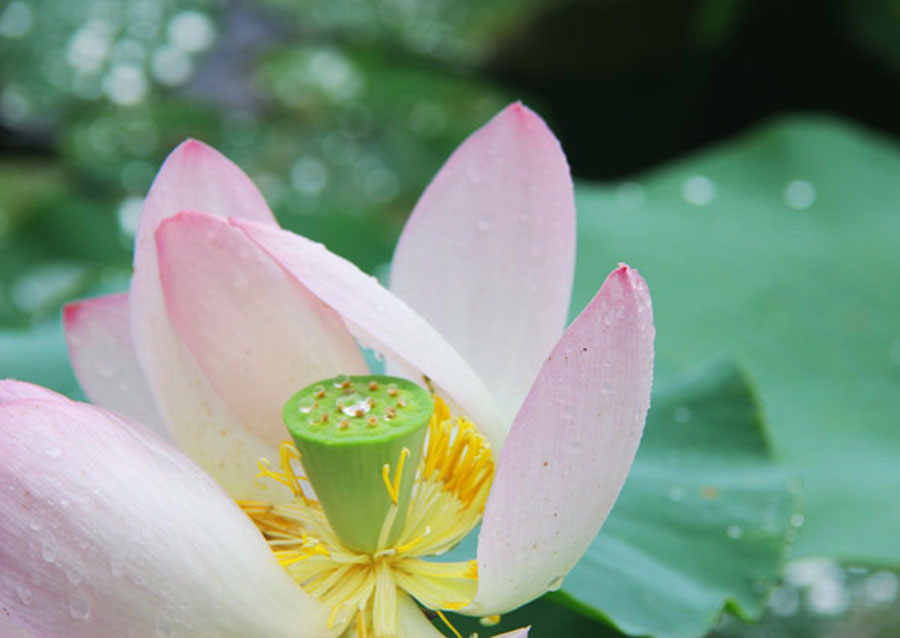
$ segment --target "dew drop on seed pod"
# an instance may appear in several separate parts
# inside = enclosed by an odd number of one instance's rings
[[[360,417],[368,413],[371,408],[371,404],[368,398],[356,393],[350,395],[341,399],[339,405],[342,413],[347,416],[356,417]]]
[[[310,398],[306,398],[298,403],[298,409],[300,413],[307,414],[311,412],[315,406],[316,403],[314,399]]]

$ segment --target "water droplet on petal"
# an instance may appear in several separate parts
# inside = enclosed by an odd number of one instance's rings
[[[68,567],[66,570],[66,577],[69,582],[73,585],[77,585],[82,582],[84,578],[81,572],[78,568],[74,567]]]
[[[42,542],[41,549],[41,555],[43,560],[48,563],[52,563],[55,562],[58,556],[58,549],[55,543],[52,539],[46,539]]]
[[[91,601],[85,593],[81,592],[76,592],[70,600],[69,610],[72,618],[77,620],[86,621],[90,618],[91,608]]]
[[[33,593],[31,589],[24,585],[16,584],[15,587],[18,596],[21,602],[26,605],[30,603],[33,599]]]
[[[558,591],[562,587],[564,576],[558,576],[550,581],[547,586],[548,591]]]
[[[171,616],[165,613],[162,613],[156,618],[155,625],[156,634],[161,638],[167,638],[173,635],[175,627],[175,623]]]
[[[43,522],[37,519],[32,519],[29,524],[29,528],[33,531],[40,531],[43,527]]]
[[[110,558],[110,572],[112,576],[116,578],[120,578],[124,575],[125,571],[125,567],[123,562],[114,558]]]

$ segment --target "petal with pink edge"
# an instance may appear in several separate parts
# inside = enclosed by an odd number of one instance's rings
[[[163,220],[185,209],[196,209],[223,216],[239,216],[275,226],[275,222],[262,197],[249,178],[236,166],[213,149],[193,140],[181,144],[169,157],[161,168],[145,201],[135,249],[134,272],[129,293],[131,332],[137,358],[150,386],[156,406],[169,432],[178,445],[237,498],[262,498],[273,501],[271,481],[256,481],[257,461],[260,457],[274,458],[278,451],[245,426],[216,393],[198,365],[175,333],[168,316],[159,276],[155,239],[156,229]]]
[[[251,522],[213,480],[155,434],[92,406],[58,399],[54,400],[22,400],[0,405],[0,483],[7,487],[0,492],[0,597],[10,619],[35,635],[102,638],[130,635],[321,636],[337,633],[326,631],[329,609],[305,594],[285,573]]]
[[[638,272],[622,265],[609,276],[599,292],[566,332],[542,368],[519,413],[498,460],[497,471],[485,510],[478,543],[479,590],[467,614],[502,613],[517,607],[558,586],[590,544],[611,509],[628,474],[642,434],[649,401],[652,375],[654,330],[649,292]]]
[[[213,148],[199,141],[189,139],[180,144],[166,159],[154,180],[143,206],[136,249],[136,264],[140,252],[153,252],[154,234],[160,223],[166,218],[184,210],[201,210],[225,217],[240,217],[277,225],[273,216],[260,192],[249,177],[236,165]]]
[[[63,318],[65,332],[71,363],[81,387],[91,402],[127,416],[151,428],[163,436],[168,436],[133,348],[131,337],[127,294],[116,294],[69,303],[64,309]]]
[[[291,275],[342,317],[350,331],[365,344],[408,369],[419,371],[441,389],[471,418],[479,425],[498,450],[506,434],[495,403],[478,377],[459,355],[427,321],[379,284],[374,278],[366,275],[353,264],[330,252],[321,245],[289,232],[244,220],[231,220],[272,257]]]
[[[531,626],[521,628],[500,634],[495,635],[494,638],[526,638],[529,634]]]
[[[27,399],[53,399],[66,400],[66,397],[43,387],[33,384],[12,379],[0,380],[0,404]]]
[[[555,137],[540,117],[520,103],[510,105],[468,139],[453,154],[422,195],[402,233],[393,258],[390,289],[431,323],[465,358],[499,402],[508,424],[512,422],[542,363],[565,328],[574,271],[575,243],[575,211],[573,187],[566,159]]]
[[[213,387],[244,424],[273,446],[288,437],[281,415],[284,403],[300,389],[316,381],[341,374],[366,374],[368,369],[361,351],[337,314],[294,280],[239,229],[214,216],[204,213],[184,212],[165,221],[156,232],[160,275],[170,318],[181,340],[186,344]]]

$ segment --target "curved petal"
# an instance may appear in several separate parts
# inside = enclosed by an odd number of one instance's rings
[[[319,636],[337,633],[325,631],[329,609],[306,595],[284,572],[252,523],[219,487],[186,458],[154,434],[94,406],[58,400],[21,400],[0,406],[0,483],[6,487],[0,493],[0,597],[11,617],[35,635],[102,638],[128,635]]]
[[[12,379],[0,380],[0,404],[27,399],[53,399],[66,400],[66,397],[43,387],[33,384]]]
[[[341,374],[365,374],[369,371],[359,347],[336,313],[292,279],[242,231],[219,218],[205,213],[185,212],[166,220],[156,232],[161,280],[171,322],[216,391],[246,425],[272,445],[277,445],[288,436],[282,420],[282,405],[298,390],[319,380]]]
[[[275,222],[263,199],[251,181],[231,162],[212,149],[196,141],[187,141],[173,151],[160,170],[145,201],[135,249],[134,271],[129,294],[131,333],[138,360],[150,386],[157,407],[173,440],[237,498],[263,498],[273,501],[271,481],[263,482],[255,480],[257,460],[261,457],[275,458],[277,450],[245,427],[215,392],[199,367],[175,333],[167,313],[159,276],[155,240],[156,229],[164,219],[186,209],[196,209],[223,216],[241,216],[275,226]]]
[[[436,629],[409,595],[398,591],[397,634],[403,638],[444,638],[443,634]]]
[[[363,342],[378,351],[427,376],[459,405],[463,411],[479,425],[498,450],[505,433],[494,402],[477,376],[453,348],[423,319],[404,303],[351,263],[325,249],[322,245],[289,232],[242,220],[231,220],[305,287],[336,311],[345,321],[349,330]]]
[[[526,638],[529,634],[531,626],[528,626],[507,632],[500,634],[495,635],[494,638]]]
[[[127,294],[115,294],[66,304],[63,314],[64,328],[72,367],[83,390],[91,402],[130,417],[168,438],[167,433],[135,354],[131,338]]]
[[[585,551],[609,513],[628,474],[641,437],[649,401],[652,372],[654,328],[649,294],[645,282],[635,270],[622,266],[612,273],[589,305],[571,325],[542,368],[514,424],[498,462],[497,471],[485,509],[478,545],[479,589],[469,613],[501,613],[517,607],[558,586]]]
[[[498,401],[505,417],[511,423],[540,367],[565,328],[574,271],[575,243],[575,211],[573,187],[566,159],[555,137],[538,115],[517,102],[509,106],[467,139],[453,154],[422,195],[402,233],[393,258],[390,289],[431,323],[465,358]]]

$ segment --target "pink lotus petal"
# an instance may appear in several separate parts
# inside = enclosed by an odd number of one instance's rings
[[[135,355],[130,334],[129,307],[127,294],[117,294],[70,303],[65,307],[63,315],[64,327],[72,366],[84,392],[93,403],[128,416],[167,437],[168,433],[157,410],[147,382]]]
[[[153,236],[157,227],[166,218],[184,210],[201,210],[224,217],[240,217],[277,225],[273,216],[260,192],[249,177],[236,165],[216,150],[197,140],[187,140],[172,151],[158,172],[145,201],[140,222],[136,252],[154,252]]]
[[[67,400],[64,396],[43,387],[26,382],[19,381],[11,379],[0,380],[0,404],[29,399],[40,399]]]
[[[235,165],[212,149],[196,141],[187,141],[173,151],[159,172],[145,202],[135,248],[135,269],[129,293],[131,332],[136,354],[149,384],[158,410],[174,441],[237,498],[258,498],[274,500],[272,482],[255,480],[259,457],[276,458],[277,450],[245,427],[215,392],[199,367],[175,333],[167,313],[159,276],[155,239],[156,228],[166,218],[186,209],[196,209],[223,216],[240,216],[275,226],[274,219],[254,184]]]
[[[0,537],[0,598],[9,618],[37,637],[110,638],[129,635],[282,636],[324,636],[329,609],[304,593],[281,568],[255,527],[221,488],[190,461],[151,432],[93,406],[58,399],[17,401],[0,406]]]
[[[521,628],[500,634],[495,635],[494,638],[526,638],[529,634],[531,627],[530,626]]]
[[[288,438],[281,414],[284,403],[300,389],[318,380],[341,374],[365,374],[369,372],[361,351],[337,314],[295,281],[239,229],[217,217],[202,213],[184,212],[165,221],[157,232],[158,256],[162,283],[170,318],[179,336],[190,350],[214,388],[244,424],[273,446]]]
[[[510,105],[460,146],[426,189],[406,225],[395,252],[391,274],[391,290],[429,321],[456,349],[474,369],[498,401],[508,426],[517,412],[540,367],[565,328],[574,269],[575,241],[575,212],[572,179],[559,143],[540,117],[519,103]]]
[[[243,220],[231,220],[299,282],[341,315],[351,333],[377,351],[400,362],[405,368],[420,371],[461,407],[465,414],[476,422],[499,450],[505,433],[494,402],[477,376],[459,355],[428,323],[401,301],[351,263],[325,249],[322,245],[286,231]]]
[[[500,613],[517,607],[556,587],[585,551],[609,513],[628,474],[641,437],[649,401],[652,372],[654,329],[649,295],[645,282],[635,270],[622,266],[611,274],[590,304],[571,325],[543,367],[518,416],[498,460],[497,472],[486,506],[478,544],[479,588],[469,613]]]

